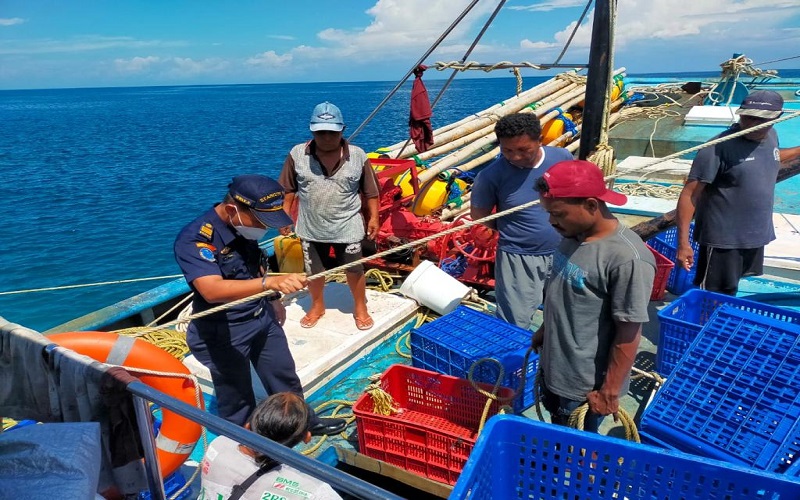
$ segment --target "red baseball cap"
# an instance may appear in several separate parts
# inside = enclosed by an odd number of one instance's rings
[[[570,160],[557,163],[545,172],[543,177],[548,186],[548,191],[540,195],[547,198],[596,198],[614,205],[623,205],[627,203],[627,198],[624,194],[608,189],[604,180],[603,171],[596,165],[586,160]]]

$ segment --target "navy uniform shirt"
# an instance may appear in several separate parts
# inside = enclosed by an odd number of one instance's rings
[[[226,279],[253,279],[262,275],[261,268],[266,269],[266,258],[256,241],[245,239],[217,215],[213,208],[183,228],[177,237],[174,246],[175,257],[190,287],[194,291],[193,304],[193,312],[197,313],[219,305],[208,303],[197,291],[193,283],[195,279],[205,276],[220,276]],[[263,298],[259,300],[254,300],[211,315],[203,319],[241,321],[256,316],[266,304]]]

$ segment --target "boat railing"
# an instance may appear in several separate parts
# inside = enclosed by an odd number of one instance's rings
[[[112,370],[107,373],[116,379],[132,395],[138,429],[144,453],[144,468],[152,500],[166,500],[166,496],[157,453],[156,440],[153,428],[152,415],[147,402],[151,402],[203,426],[217,434],[226,436],[248,447],[266,455],[301,472],[308,474],[331,485],[335,489],[365,499],[401,500],[401,497],[337,469],[325,463],[305,456],[289,448],[170,396],[147,385],[126,372],[119,373]],[[108,366],[94,362],[90,358],[68,356],[64,358],[58,367],[50,365],[51,370],[71,368],[76,364],[95,370],[106,371]],[[15,341],[27,343],[32,342],[45,343],[15,335],[13,328],[19,325],[6,325],[3,329],[5,334],[18,337]],[[65,349],[54,343],[48,343],[43,346],[45,358],[49,359],[56,349]]]
[[[289,448],[169,396],[139,381],[127,383],[127,390],[133,395],[138,424],[144,448],[148,482],[153,500],[166,499],[156,452],[156,444],[148,405],[148,401],[159,405],[207,428],[217,434],[226,436],[248,447],[267,455],[280,462],[328,483],[335,489],[346,492],[359,498],[372,499],[401,500],[401,497],[321,462],[298,453]]]

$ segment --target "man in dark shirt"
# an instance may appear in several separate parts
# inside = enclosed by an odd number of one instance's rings
[[[688,271],[694,263],[694,254],[689,239],[689,228],[692,218],[696,217],[694,238],[700,244],[695,284],[707,290],[732,295],[737,293],[739,280],[743,277],[763,274],[764,247],[775,238],[772,216],[775,186],[780,163],[800,157],[800,147],[779,150],[777,134],[770,126],[701,150],[694,160],[686,183],[678,200],[677,211],[678,238],[677,265],[681,265]],[[746,97],[738,111],[741,121],[716,137],[722,137],[763,124],[780,116],[782,112],[783,98],[774,91],[755,91]]]
[[[187,333],[187,342],[193,355],[210,370],[217,399],[219,416],[239,425],[244,425],[256,405],[250,372],[251,363],[268,393],[293,392],[302,395],[302,388],[282,325],[287,317],[280,293],[292,293],[305,287],[307,281],[303,275],[295,274],[268,276],[266,272],[266,257],[257,244],[270,227],[278,228],[289,224],[291,220],[283,210],[284,191],[275,180],[259,175],[242,175],[234,178],[225,199],[189,224],[179,233],[174,246],[176,259],[194,293],[193,309],[195,313],[207,310],[219,304],[231,302],[269,290],[276,293],[191,321]],[[320,419],[314,415],[311,430],[313,434],[334,434],[342,431],[347,424],[342,419]]]

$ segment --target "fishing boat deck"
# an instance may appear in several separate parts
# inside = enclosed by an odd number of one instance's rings
[[[389,334],[405,323],[416,313],[418,307],[415,301],[396,294],[367,290],[368,307],[375,324],[370,330],[357,330],[353,317],[353,300],[347,285],[338,283],[327,283],[324,289],[326,312],[314,328],[302,328],[300,321],[310,307],[311,300],[307,290],[285,298],[287,317],[284,328],[297,368],[297,372],[306,393],[312,393],[350,365],[368,353]],[[208,370],[190,355],[183,361],[200,380],[205,391],[210,393],[213,389]],[[258,399],[268,396],[254,375],[254,385]]]

